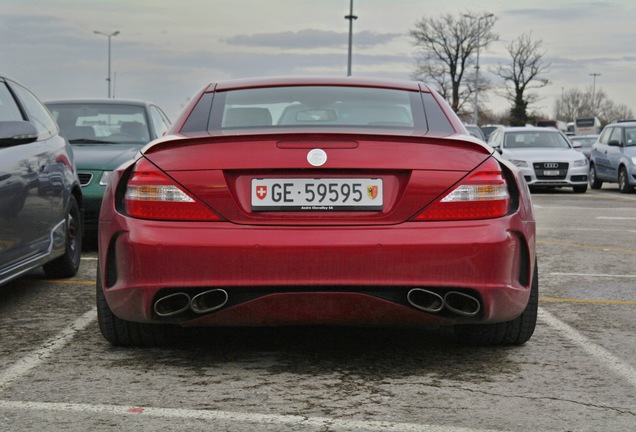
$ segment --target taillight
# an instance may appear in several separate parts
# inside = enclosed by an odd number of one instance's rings
[[[450,192],[434,202],[417,215],[413,220],[420,221],[467,220],[494,218],[504,216],[509,212],[510,198],[507,185],[497,161],[493,158],[489,159]]]
[[[136,218],[156,220],[205,221],[216,221],[221,220],[220,216],[213,212],[206,206],[185,192],[169,177],[145,159],[140,159],[135,166],[127,185],[124,201],[127,214]]]

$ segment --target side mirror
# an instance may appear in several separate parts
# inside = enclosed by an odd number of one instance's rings
[[[582,145],[580,141],[574,141],[576,142],[571,142],[573,148],[577,149],[578,148],[582,148]]]
[[[608,143],[609,146],[619,146],[621,145],[619,141],[617,140],[610,140]]]
[[[0,121],[0,147],[7,147],[31,143],[37,140],[39,135],[37,130],[32,123],[24,121]]]

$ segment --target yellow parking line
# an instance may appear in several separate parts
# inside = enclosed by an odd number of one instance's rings
[[[599,246],[594,246],[578,244],[568,243],[554,242],[539,240],[538,239],[537,244],[553,245],[574,247],[581,248],[596,250],[610,251],[614,252],[631,253],[636,253],[636,250],[619,248]]]
[[[568,298],[561,298],[541,297],[538,301],[553,302],[576,303],[606,304],[619,305],[636,305],[636,301],[609,300],[582,299]]]
[[[77,280],[57,279],[48,279],[50,280],[46,280],[46,282],[55,283],[73,284],[86,285],[95,285],[96,282],[94,280],[90,281],[82,280]]]

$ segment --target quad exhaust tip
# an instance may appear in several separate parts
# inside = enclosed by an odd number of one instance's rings
[[[421,310],[432,313],[438,313],[444,308],[444,301],[443,297],[434,292],[418,288],[416,288],[409,291],[407,295],[407,299],[411,305]]]
[[[156,300],[153,307],[155,314],[160,317],[171,317],[190,310],[198,314],[203,314],[211,312],[221,308],[228,302],[228,295],[226,291],[222,289],[212,289],[200,293],[191,298],[186,292],[179,292],[166,295]]]
[[[228,302],[228,295],[226,291],[222,289],[213,289],[201,293],[193,297],[190,304],[191,309],[196,313],[201,314],[208,313],[221,308]]]
[[[481,305],[478,299],[471,295],[456,291],[449,291],[443,297],[432,291],[420,288],[413,288],[407,294],[407,300],[412,306],[420,310],[431,313],[438,313],[445,309],[455,314],[467,317],[471,317],[477,315],[481,309]]]
[[[161,317],[168,317],[176,315],[186,311],[190,309],[191,300],[189,295],[185,293],[173,293],[160,298],[154,303],[154,312]]]

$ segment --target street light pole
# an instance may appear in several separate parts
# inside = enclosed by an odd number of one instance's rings
[[[590,73],[592,74],[588,74],[593,77],[593,81],[592,100],[592,114],[595,115],[596,115],[596,111],[595,94],[595,87],[596,77],[602,75],[599,73]]]
[[[348,51],[348,61],[347,76],[351,76],[352,53],[352,30],[353,20],[359,18],[353,14],[353,0],[350,0],[350,14],[345,16],[345,19],[349,20],[349,28]]]
[[[477,18],[477,26],[476,63],[475,70],[476,68],[475,83],[475,89],[474,108],[473,123],[477,126],[479,121],[478,112],[478,104],[479,82],[479,74],[480,68],[479,64],[480,54],[480,39],[481,29],[480,24],[482,19],[490,18],[494,16],[494,14],[490,13]],[[473,18],[473,16],[469,15],[464,15],[464,17]]]
[[[108,37],[108,75],[106,79],[108,86],[108,98],[111,99],[111,38],[119,34],[121,32],[117,31],[110,33],[105,33],[95,30],[94,33]]]

